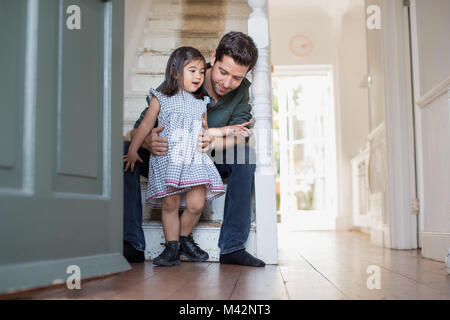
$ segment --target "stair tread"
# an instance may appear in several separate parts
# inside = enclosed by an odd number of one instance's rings
[[[157,50],[152,48],[148,46],[143,46],[137,49],[137,51],[138,54],[148,54],[148,53],[157,55],[166,56],[170,56],[171,52],[172,54],[173,49],[167,50]],[[206,51],[210,52],[211,50],[211,48],[203,48],[197,47],[197,49],[201,52],[206,52]]]
[[[130,71],[136,75],[142,75],[159,76],[164,76],[166,72],[162,72],[154,71],[154,69],[150,68],[134,68]]]
[[[203,226],[207,227],[210,226],[219,227],[222,225],[222,221],[199,221],[197,227],[201,227]],[[161,221],[159,220],[145,220],[147,221],[143,221],[143,226],[147,225],[150,226],[161,226]]]
[[[147,18],[151,21],[162,20],[185,20],[183,21],[190,20],[212,20],[217,21],[218,19],[222,19],[226,16],[227,19],[248,19],[248,14],[244,12],[242,13],[229,13],[224,10],[226,12],[220,13],[216,13],[218,12],[212,14],[207,12],[203,13],[192,13],[170,12],[164,12],[163,14],[158,12],[150,12]]]
[[[222,221],[199,221],[199,222],[195,228],[204,228],[213,227],[220,228],[222,225]],[[144,220],[142,224],[143,227],[160,227],[162,228],[160,220]],[[254,221],[252,221],[250,227],[252,230],[255,229],[256,225]]]
[[[145,28],[144,31],[150,35],[147,37],[152,37],[156,38],[161,37],[176,36],[187,37],[210,38],[220,38],[224,35],[222,30],[214,31],[209,30],[187,29],[189,28],[179,29],[177,28],[168,30],[168,29],[149,28]]]

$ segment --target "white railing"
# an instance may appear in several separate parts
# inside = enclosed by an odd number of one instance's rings
[[[253,71],[252,78],[252,86],[251,90],[253,115],[255,120],[254,133],[256,148],[255,198],[256,230],[256,246],[257,256],[268,264],[278,264],[277,245],[277,230],[276,211],[275,188],[275,173],[273,159],[272,124],[272,105],[271,92],[270,61],[269,30],[268,26],[266,0],[249,0],[248,4],[252,10],[248,22],[248,33],[255,41],[257,45],[259,54],[258,61]]]
[[[429,105],[436,99],[442,95],[450,91],[450,77],[449,77],[430,90],[420,98],[416,101],[416,104],[423,108],[427,107]],[[450,93],[449,92],[449,97],[450,97]]]

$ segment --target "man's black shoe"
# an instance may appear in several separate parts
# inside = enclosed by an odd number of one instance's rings
[[[265,262],[259,259],[258,259],[245,251],[245,249],[242,249],[237,251],[226,254],[224,254],[220,255],[219,263],[224,264],[232,264],[248,266],[259,267],[263,267],[265,266]]]
[[[193,239],[192,234],[191,234],[186,237],[184,236],[180,236],[180,255],[184,256],[190,260],[196,262],[203,262],[207,260],[208,260],[209,256],[207,252],[203,250],[197,245]]]
[[[161,266],[171,266],[178,265],[181,263],[179,255],[180,243],[179,241],[169,241],[164,244],[165,248],[161,254],[153,260],[153,264]]]
[[[140,262],[144,262],[145,260],[145,256],[144,252],[136,249],[132,244],[127,241],[123,241],[124,249],[124,256],[130,264],[131,263]]]

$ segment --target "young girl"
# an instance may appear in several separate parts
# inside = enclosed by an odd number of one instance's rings
[[[202,129],[202,120],[206,120],[206,107],[209,102],[209,97],[205,96],[203,84],[206,70],[206,63],[204,57],[197,49],[190,47],[180,47],[173,52],[169,58],[166,69],[164,87],[161,92],[150,89],[152,97],[146,114],[131,142],[128,153],[124,156],[125,172],[129,167],[133,172],[136,161],[142,161],[137,152],[146,137],[154,127],[157,119],[159,126],[164,125],[164,130],[160,133],[161,137],[167,138],[169,146],[168,151],[164,156],[150,156],[148,183],[146,200],[151,208],[162,208],[162,223],[166,242],[164,251],[152,262],[157,265],[168,266],[181,264],[179,256],[183,255],[193,261],[205,261],[210,257],[193,241],[191,231],[198,222],[205,203],[224,194],[224,189],[221,178],[214,164],[207,154],[197,150],[197,139]],[[211,136],[241,135],[247,136],[249,131],[245,126],[250,123],[219,128],[209,129],[204,133]],[[178,213],[180,208],[184,209],[180,218]]]

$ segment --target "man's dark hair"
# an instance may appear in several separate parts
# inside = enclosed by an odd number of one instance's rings
[[[178,48],[174,51],[173,51],[168,60],[165,75],[165,79],[164,88],[160,91],[165,95],[170,97],[176,94],[183,86],[183,73],[185,65],[194,60],[199,60],[203,62],[205,70],[206,72],[206,62],[204,56],[200,52],[200,51],[192,47],[183,46]],[[205,80],[197,91],[193,92],[194,97],[198,99],[203,99],[204,95],[204,88]]]
[[[237,64],[249,67],[248,71],[252,70],[256,63],[258,58],[258,51],[255,43],[251,37],[241,32],[231,31],[224,35],[220,41],[216,50],[216,61],[222,61],[224,55],[230,56]]]

